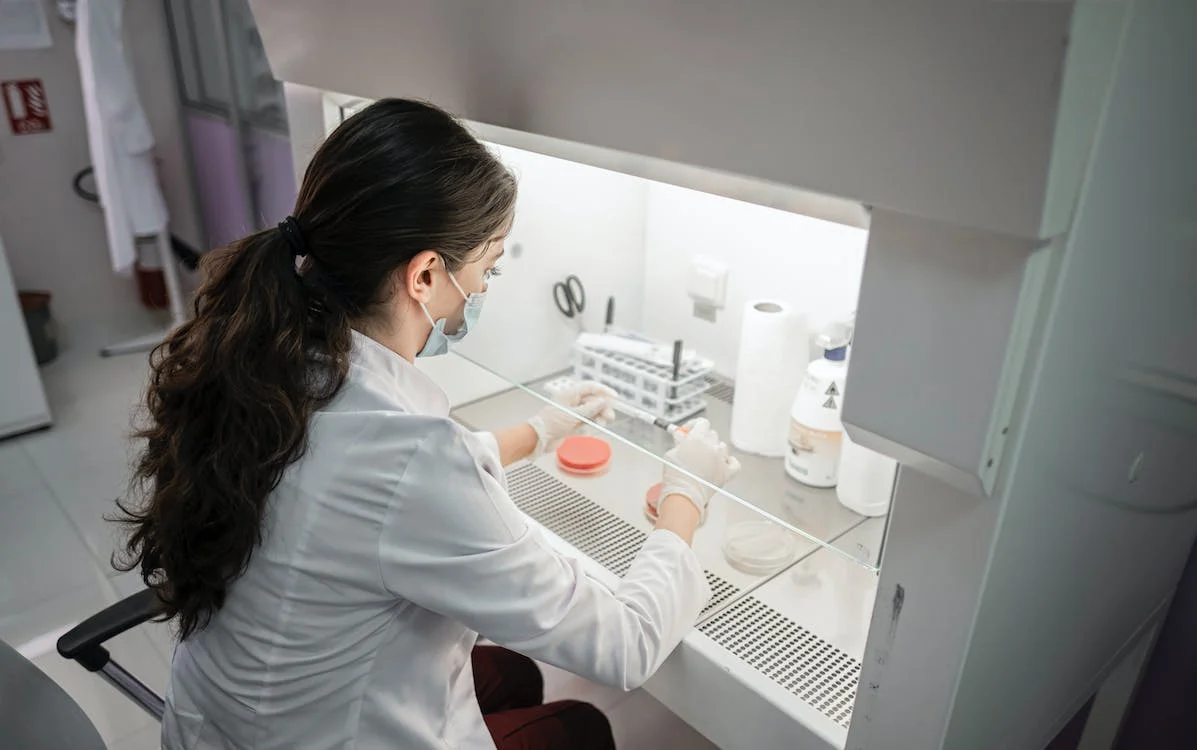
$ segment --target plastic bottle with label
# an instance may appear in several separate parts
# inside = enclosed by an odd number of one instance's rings
[[[861,515],[872,517],[885,515],[889,510],[899,463],[891,458],[857,444],[845,433],[843,437],[837,495],[842,505]]]
[[[785,462],[786,471],[793,478],[811,487],[830,488],[837,484],[843,434],[841,415],[847,368],[847,352],[852,328],[847,322],[837,322],[830,325],[817,339],[817,343],[823,350],[823,357],[810,363],[792,408],[789,444]]]

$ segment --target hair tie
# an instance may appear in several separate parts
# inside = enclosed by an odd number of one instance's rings
[[[297,222],[293,216],[287,216],[284,220],[279,223],[277,227],[295,257],[308,256],[307,246],[299,226]]]

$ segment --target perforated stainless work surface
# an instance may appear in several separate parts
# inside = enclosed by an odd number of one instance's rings
[[[861,666],[860,662],[767,605],[750,596],[715,614],[699,627],[700,631],[779,685],[845,728],[849,723]],[[626,572],[647,535],[532,464],[524,464],[511,469],[507,475],[509,495],[525,513],[620,577]],[[703,618],[741,593],[740,588],[708,571],[706,575],[714,596],[702,614]]]
[[[862,664],[856,659],[750,595],[700,625],[699,630],[770,679],[845,728],[849,726]]]
[[[534,465],[523,464],[507,472],[508,493],[518,507],[538,522],[618,576],[625,574],[645,540],[646,534],[569,487]],[[741,592],[739,587],[708,571],[706,575],[713,597],[699,617],[706,616]]]
[[[790,478],[784,470],[782,459],[756,456],[732,448],[732,452],[740,461],[743,470],[726,485],[727,492],[815,538],[831,543],[865,520],[839,503],[834,489],[818,489],[805,486]],[[454,417],[478,430],[499,430],[526,419],[543,405],[533,397],[517,390],[510,390],[453,409]],[[673,447],[674,440],[665,430],[621,413],[609,427],[611,432],[643,449],[658,461]],[[731,383],[720,376],[709,376],[708,407],[703,414],[721,436],[729,437],[734,389]],[[611,507],[610,495],[590,497],[619,516],[619,511]],[[644,487],[629,487],[626,496],[644,492]],[[746,588],[743,582],[720,570],[721,575]],[[635,519],[621,516],[638,528],[643,528]],[[625,461],[620,473],[628,469]]]

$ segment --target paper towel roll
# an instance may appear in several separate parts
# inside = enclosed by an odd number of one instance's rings
[[[736,383],[730,434],[733,445],[740,450],[764,456],[779,457],[785,455],[788,440],[791,406],[801,384],[809,358],[808,333],[805,318],[786,303],[769,300],[749,301],[745,308],[736,367]]]

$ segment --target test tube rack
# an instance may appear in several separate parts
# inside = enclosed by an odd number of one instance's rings
[[[639,359],[629,355],[587,347],[574,343],[572,367],[574,379],[597,381],[615,390],[622,400],[669,422],[681,423],[706,409],[704,394],[710,386],[709,374],[714,370],[714,363],[700,357],[691,357],[681,362],[676,380],[672,367]]]

